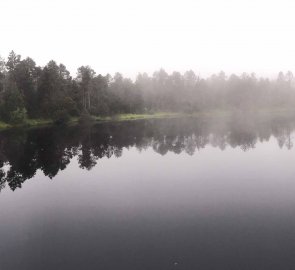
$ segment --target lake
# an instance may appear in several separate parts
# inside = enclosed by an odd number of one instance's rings
[[[230,270],[293,269],[295,264],[295,150],[293,146],[295,123],[295,117],[263,117],[234,115],[226,118],[182,118],[103,123],[91,126],[49,127],[26,130],[13,129],[0,132],[0,206],[0,270],[7,270],[93,270],[142,270],[195,269]]]

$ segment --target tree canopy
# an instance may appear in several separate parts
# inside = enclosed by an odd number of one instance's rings
[[[86,112],[92,115],[109,115],[123,113],[145,113],[161,111],[194,113],[195,112],[213,110],[253,110],[261,108],[293,108],[295,101],[295,90],[294,77],[291,71],[279,72],[276,79],[258,78],[254,73],[250,74],[244,73],[240,75],[232,74],[228,76],[222,71],[207,78],[201,78],[194,71],[190,70],[182,74],[176,71],[169,74],[163,69],[158,70],[150,76],[146,73],[140,73],[134,81],[117,73],[113,76],[98,74],[88,65],[78,67],[76,77],[72,77],[64,64],[59,64],[52,60],[43,67],[37,66],[33,59],[28,57],[24,59],[19,55],[12,51],[6,59],[0,58],[0,119],[7,122],[22,122],[26,117],[35,118],[67,119],[72,116],[79,116]]]

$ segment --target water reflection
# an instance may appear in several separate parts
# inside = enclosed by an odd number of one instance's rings
[[[258,142],[268,141],[272,136],[276,138],[279,147],[291,149],[293,144],[291,135],[295,127],[295,119],[288,117],[247,117],[238,115],[227,118],[188,118],[140,121],[100,124],[91,127],[45,128],[25,131],[15,130],[10,130],[0,133],[0,158],[1,162],[0,177],[0,191],[7,185],[13,190],[20,188],[25,181],[33,177],[39,168],[48,178],[54,178],[60,170],[65,170],[73,157],[77,156],[80,168],[89,170],[99,163],[99,159],[105,157],[109,158],[113,156],[120,157],[124,148],[136,147],[140,151],[150,148],[162,155],[171,152],[178,154],[185,152],[189,155],[193,155],[198,151],[208,145],[224,150],[228,147],[234,148],[238,147],[245,151],[255,147]]]

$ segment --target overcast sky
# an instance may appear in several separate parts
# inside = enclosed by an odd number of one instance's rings
[[[182,72],[191,69],[204,76],[222,70],[227,73],[247,71],[270,76],[280,71],[295,70],[295,0],[246,0],[183,0],[179,1],[143,0],[82,0],[0,0],[0,55],[5,58],[12,49],[23,56],[30,56],[40,65],[44,65],[51,59],[64,63],[74,76],[78,66],[89,64],[98,72],[104,74],[119,71],[125,75],[133,77],[139,72],[147,71],[149,73],[162,67],[168,71],[178,70]]]

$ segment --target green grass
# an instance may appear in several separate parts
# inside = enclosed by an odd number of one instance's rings
[[[11,128],[12,126],[11,125],[6,123],[2,121],[0,121],[0,130],[3,129]]]
[[[53,124],[53,120],[49,119],[27,119],[24,124],[26,126],[34,127],[35,126],[44,126]]]
[[[179,113],[163,112],[159,112],[148,114],[119,114],[111,116],[92,116],[96,123],[97,122],[126,121],[140,120],[147,119],[159,119],[170,118],[193,117],[197,118],[200,117],[210,118],[223,117],[227,117],[231,115],[236,112],[225,110],[210,110],[212,111],[189,113]],[[45,126],[53,125],[54,121],[51,119],[26,119],[25,123],[16,125],[6,123],[0,120],[0,130],[16,127],[21,127],[25,128]],[[263,109],[256,111],[251,112],[258,115],[270,115],[274,116],[279,115],[288,115],[295,116],[295,110],[286,109],[282,108],[276,108],[272,109]],[[79,117],[72,117],[68,124],[71,125],[76,125],[79,121]]]
[[[177,117],[181,116],[181,114],[175,113],[168,113],[160,112],[162,113],[146,114],[121,114],[110,116],[93,116],[93,119],[97,122],[123,121],[127,121],[145,119],[166,118]],[[36,127],[46,126],[53,125],[54,121],[51,119],[26,119],[26,121],[22,124],[9,124],[2,121],[0,121],[0,130],[16,127],[20,128],[21,127],[25,128]],[[72,117],[69,122],[68,124],[73,125],[77,124],[79,121],[79,117]]]
[[[179,117],[183,115],[184,114],[176,113],[158,112],[159,113],[149,114],[120,114],[112,116],[102,117],[95,117],[93,118],[97,121],[129,121],[134,120],[149,119],[166,118],[170,118]]]

